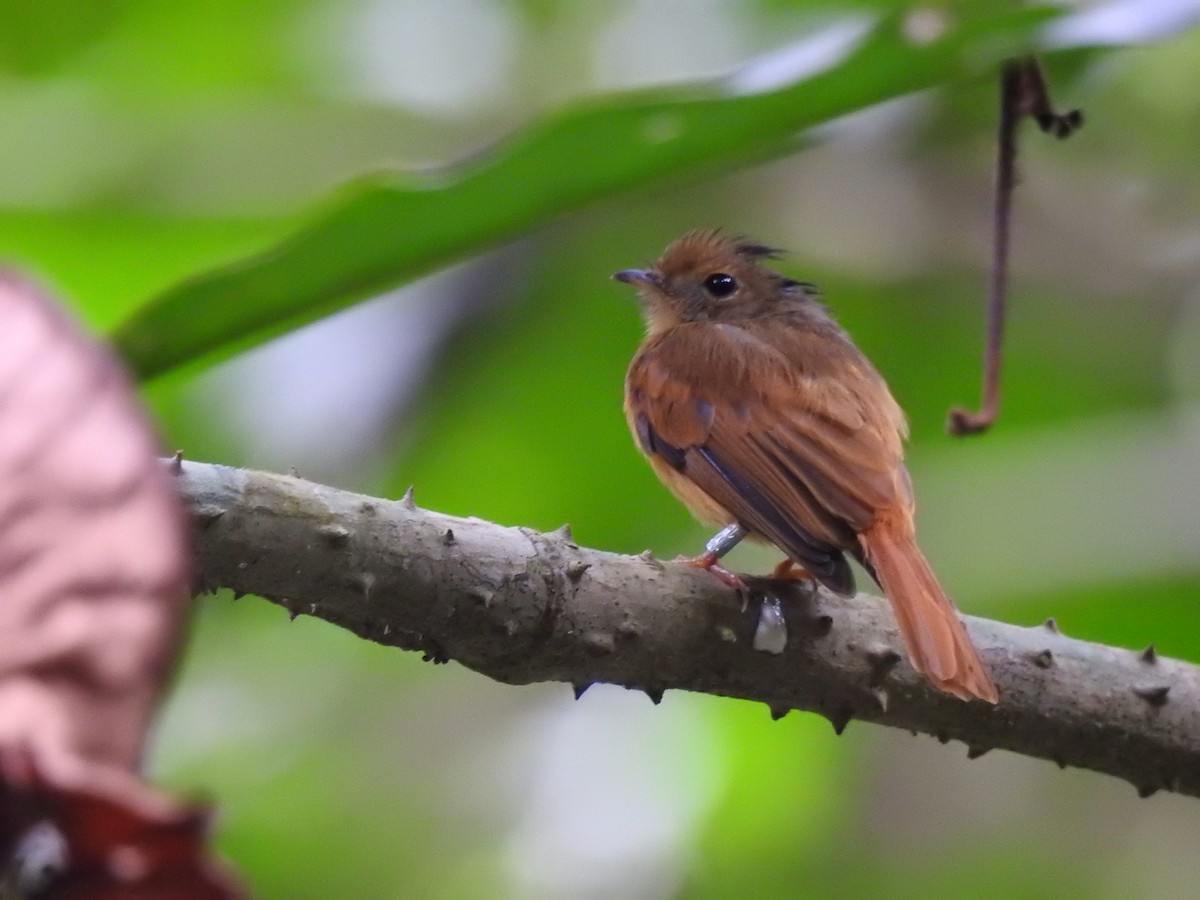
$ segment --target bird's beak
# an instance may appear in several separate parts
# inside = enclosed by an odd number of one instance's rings
[[[657,278],[650,272],[640,269],[627,269],[616,272],[612,277],[615,280],[625,283],[635,285],[656,285],[658,282]]]

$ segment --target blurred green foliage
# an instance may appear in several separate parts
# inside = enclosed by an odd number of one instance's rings
[[[136,372],[148,378],[229,344],[237,348],[262,334],[271,335],[375,293],[617,192],[706,169],[712,171],[791,151],[799,132],[854,111],[996,64],[1021,45],[1020,37],[1044,17],[1016,8],[1004,8],[976,21],[966,17],[933,42],[905,39],[901,16],[887,17],[837,64],[778,88],[779,74],[764,76],[773,89],[730,81],[666,95],[620,97],[547,118],[468,164],[435,172],[389,173],[364,179],[307,226],[260,257],[234,263],[231,268],[192,279],[140,309],[116,333],[115,342]]]
[[[1004,409],[995,433],[959,443],[942,434],[945,410],[977,395],[995,96],[990,68],[1039,12],[982,4],[928,4],[916,24],[951,26],[939,51],[901,37],[914,20],[892,2],[708,3],[433,0],[271,0],[265,3],[0,3],[0,258],[34,272],[101,331],[117,331],[146,373],[188,363],[147,389],[169,444],[198,459],[301,471],[355,489],[396,497],[411,483],[428,507],[546,529],[568,521],[586,544],[666,555],[692,551],[703,538],[634,452],[620,414],[622,372],[640,334],[636,305],[608,274],[650,260],[681,230],[721,224],[796,250],[785,270],[818,283],[827,302],[889,379],[913,423],[912,461],[925,548],[966,609],[1033,626],[1053,614],[1070,635],[1200,659],[1196,405],[1200,392],[1200,187],[1193,162],[1200,139],[1200,35],[1184,31],[1159,45],[1054,56],[1049,65],[1059,103],[1086,109],[1086,129],[1062,145],[1029,130],[1023,142]],[[640,695],[596,687],[576,704],[565,685],[507,689],[451,665],[436,668],[252,599],[205,598],[153,765],[178,790],[212,793],[221,811],[217,842],[264,897],[397,897],[1186,896],[1200,875],[1192,844],[1200,813],[1182,797],[1138,801],[1129,786],[996,753],[967,764],[961,748],[856,725],[837,739],[823,719],[793,714],[778,723],[752,704],[670,693],[657,708]],[[719,77],[797,46],[879,13],[893,19],[827,75],[764,95],[721,96]],[[214,367],[209,351],[240,348],[460,258],[456,270]],[[649,110],[680,117],[675,138],[645,153],[637,131]],[[943,81],[945,88],[871,108],[799,138],[798,129]],[[762,569],[773,557],[747,550],[735,563]],[[1122,14],[1137,20],[1160,6],[1147,0]],[[366,420],[358,448],[336,443]]]

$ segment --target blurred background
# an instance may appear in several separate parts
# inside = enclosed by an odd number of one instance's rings
[[[634,449],[620,414],[623,370],[641,335],[636,303],[608,274],[649,261],[686,228],[722,225],[794,251],[782,268],[818,285],[830,306],[884,373],[913,421],[911,455],[924,549],[964,610],[1025,625],[1055,616],[1067,634],[1200,661],[1200,32],[1182,30],[1150,46],[1056,58],[1048,68],[1058,104],[1085,109],[1086,127],[1063,144],[1026,127],[1015,219],[1013,296],[1001,422],[987,437],[958,442],[943,433],[947,408],[977,402],[997,91],[990,79],[893,102],[827,126],[796,156],[701,182],[672,183],[600,204],[502,248],[222,363],[155,380],[146,390],[169,445],[194,459],[286,471],[367,493],[397,496],[410,484],[430,509],[547,529],[569,520],[579,541],[619,552],[694,553],[707,536],[661,488]],[[673,692],[656,708],[643,694],[597,686],[576,703],[567,685],[506,688],[453,665],[437,668],[260,601],[203,598],[188,655],[156,741],[153,776],[178,790],[216,799],[218,845],[263,897],[610,898],[853,896],[1189,896],[1200,881],[1200,803],[1167,794],[1140,801],[1128,784],[998,752],[968,763],[963,746],[855,723],[838,739],[824,719],[795,712],[777,723],[758,705]],[[546,112],[605,91],[715,77],[830,27],[854,27],[883,4],[754,0],[359,0],[121,0],[5,0],[0,9],[0,257],[43,280],[101,332],[180,277],[268,245],[348,177],[387,166],[418,168],[463,158]],[[1125,3],[1111,27],[1136,33],[1145,18],[1189,3]],[[735,567],[764,569],[775,557],[738,550]]]

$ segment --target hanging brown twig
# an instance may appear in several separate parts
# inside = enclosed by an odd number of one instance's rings
[[[957,436],[981,433],[989,428],[998,415],[1001,360],[1007,288],[1010,224],[1017,147],[1017,128],[1022,117],[1029,116],[1035,120],[1041,130],[1061,139],[1069,136],[1083,123],[1082,113],[1077,109],[1064,113],[1056,112],[1051,103],[1044,75],[1036,59],[1030,57],[1008,62],[1001,72],[1001,97],[994,205],[992,262],[988,290],[988,318],[981,408],[976,413],[957,407],[951,410],[948,423],[950,433]]]

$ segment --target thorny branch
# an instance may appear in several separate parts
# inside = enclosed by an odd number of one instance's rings
[[[1069,136],[1083,124],[1082,114],[1078,109],[1060,114],[1053,109],[1042,69],[1036,59],[1029,57],[1008,62],[1001,71],[1001,97],[997,144],[998,149],[994,198],[992,259],[988,288],[988,318],[981,408],[976,413],[960,408],[951,409],[947,428],[951,434],[958,436],[983,433],[992,425],[998,415],[1003,336],[1006,303],[1012,199],[1016,180],[1017,130],[1021,117],[1032,116],[1042,131],[1061,139]]]
[[[703,572],[643,555],[627,556],[580,547],[566,527],[549,533],[445,515],[416,507],[411,492],[398,502],[361,496],[290,477],[190,462],[175,464],[177,480],[197,523],[202,587],[262,595],[298,614],[317,616],[376,642],[422,652],[435,663],[452,660],[509,685],[558,680],[573,685],[577,696],[595,681],[642,689],[657,703],[666,689],[684,689],[763,702],[776,718],[793,709],[821,712],[839,733],[854,718],[963,741],[973,758],[995,747],[1105,773],[1130,781],[1144,797],[1162,788],[1200,797],[1200,668],[1184,662],[1067,638],[1053,622],[1024,628],[969,616],[964,618],[1001,691],[1000,705],[962,702],[933,690],[900,658],[897,628],[885,601],[865,593],[848,599],[793,586],[784,606],[789,638],[779,654],[753,649],[759,602],[744,606],[733,592]]]

